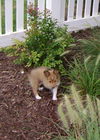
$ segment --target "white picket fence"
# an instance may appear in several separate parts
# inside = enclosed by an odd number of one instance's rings
[[[59,23],[61,26],[65,24],[68,25],[68,31],[76,31],[88,28],[91,28],[96,26],[100,26],[100,15],[99,11],[100,7],[99,8],[100,2],[100,0],[51,0],[47,0],[47,9],[50,9],[52,13],[52,17],[57,19]],[[24,13],[25,4],[23,4],[27,1],[27,6],[28,6],[30,2],[34,4],[34,0],[4,0],[0,0],[0,46],[3,47],[8,46],[13,44],[13,38],[20,39],[22,40],[24,35],[25,28],[24,27],[24,17],[25,11]],[[15,23],[13,21],[14,16],[13,15],[15,11],[13,11],[13,2],[16,1],[16,31],[13,31],[13,27]],[[44,9],[44,1],[46,0],[38,0],[39,2],[39,7],[40,11],[43,11]],[[4,6],[2,6],[2,1],[4,1]],[[3,11],[6,14],[2,15]],[[4,17],[4,23],[2,22],[3,20]],[[5,24],[5,26],[2,25]],[[65,2],[67,1],[67,3]]]

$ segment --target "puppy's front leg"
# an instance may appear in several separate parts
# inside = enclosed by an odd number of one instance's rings
[[[58,86],[52,89],[52,91],[53,95],[52,100],[57,100],[57,94]]]

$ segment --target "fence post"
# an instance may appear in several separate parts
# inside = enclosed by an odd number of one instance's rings
[[[52,17],[58,20],[58,22],[60,22],[64,21],[65,15],[65,0],[51,0],[51,9],[50,9],[52,13]]]
[[[8,34],[12,32],[13,30],[13,4],[12,0],[5,0],[5,33]]]
[[[93,3],[93,11],[92,16],[94,16],[98,15],[99,5],[100,0],[99,2],[99,0],[94,0]]]
[[[24,27],[24,0],[16,0],[16,30],[19,31],[23,31]]]
[[[1,30],[1,19],[2,21],[1,14],[1,0],[0,1],[0,35],[2,31]]]
[[[85,6],[85,10],[84,17],[90,17],[91,7],[92,0],[86,0]]]
[[[67,16],[68,21],[73,20],[74,16],[74,12],[75,0],[68,0],[68,18]]]
[[[83,0],[77,0],[77,4],[76,17],[78,19],[82,18],[83,6]]]
[[[52,10],[52,7],[51,9],[52,5],[52,0],[47,0],[47,9]]]
[[[44,10],[45,4],[45,0],[38,0],[38,6],[40,11],[43,12]]]

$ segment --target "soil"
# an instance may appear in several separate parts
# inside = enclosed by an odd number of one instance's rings
[[[39,94],[42,96],[42,100],[35,100],[33,93],[32,95],[32,90],[27,79],[27,77],[26,73],[22,74],[21,72],[23,68],[21,65],[17,65],[12,62],[16,58],[14,57],[10,57],[5,54],[2,52],[0,52],[0,140],[49,140],[51,139],[53,135],[58,135],[60,131],[62,134],[63,132],[55,125],[58,124],[62,125],[61,124],[59,117],[57,113],[57,107],[60,102],[61,99],[60,94],[63,90],[60,86],[58,93],[58,99],[57,101],[53,101],[51,100],[52,96],[49,90],[44,90]],[[81,31],[77,33],[72,33],[73,36],[76,40],[82,38],[87,38],[92,35],[91,34],[92,30],[88,30],[84,31]],[[76,53],[77,49],[71,53],[68,57],[70,60]],[[68,83],[69,81],[64,79],[66,79],[67,78],[62,78],[62,83],[70,84]]]

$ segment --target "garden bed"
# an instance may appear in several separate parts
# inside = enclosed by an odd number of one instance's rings
[[[34,96],[32,96],[32,91],[28,81],[26,73],[22,74],[21,71],[23,70],[23,66],[15,64],[11,62],[16,58],[14,57],[9,57],[5,54],[2,52],[0,52],[0,140],[49,140],[54,135],[58,135],[59,131],[60,131],[58,127],[54,124],[57,123],[59,125],[60,121],[57,115],[57,107],[61,99],[59,96],[58,101],[52,101],[51,98],[51,94],[48,90],[44,90],[39,94],[42,96],[42,100],[38,101],[35,100]],[[85,38],[86,39],[90,37],[92,33],[92,29],[91,31],[90,29],[85,31],[81,31],[77,33],[72,33],[73,36],[76,40]],[[75,48],[69,56],[67,56],[68,60],[72,59],[74,55],[76,55],[80,52],[76,49]],[[69,84],[69,81],[64,77],[61,82],[67,85]],[[58,93],[58,97],[63,91],[63,89],[60,86]],[[80,47],[78,42],[75,43]]]

